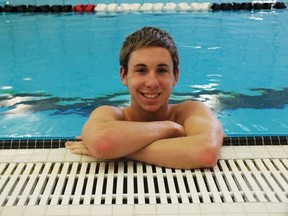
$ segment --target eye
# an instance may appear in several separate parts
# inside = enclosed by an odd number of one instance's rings
[[[138,64],[134,66],[134,72],[136,73],[140,73],[141,74],[146,72],[147,70],[147,69],[146,65],[142,64]]]
[[[169,71],[165,68],[159,68],[158,71],[160,73],[165,73]]]
[[[135,71],[139,73],[145,73],[146,71],[146,69],[144,68],[137,68]]]

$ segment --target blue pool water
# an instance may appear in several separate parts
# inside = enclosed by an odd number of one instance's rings
[[[288,134],[288,80],[287,76],[288,64],[287,58],[288,54],[288,10],[269,11],[209,12],[105,14],[4,14],[0,15],[0,121],[0,137],[68,137],[78,135],[91,110],[100,105],[106,104],[124,107],[130,101],[126,88],[120,85],[119,76],[118,50],[127,34],[146,25],[158,26],[170,32],[178,46],[180,57],[180,79],[171,98],[172,103],[189,99],[203,101],[213,109],[228,135],[273,134]]]

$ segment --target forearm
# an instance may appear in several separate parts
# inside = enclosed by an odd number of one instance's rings
[[[127,156],[127,158],[140,161],[147,163],[165,167],[174,168],[187,169],[209,167],[213,167],[217,161],[220,151],[222,144],[223,139],[214,139],[210,137],[203,134],[201,135],[196,135],[192,137],[191,136],[168,139],[158,140],[154,142],[142,149],[134,153]]]
[[[82,137],[85,144],[90,151],[91,151],[92,155],[98,158],[104,158],[108,159],[124,157],[125,156],[133,153],[142,149],[149,144],[157,140],[180,136],[184,136],[184,130],[182,126],[170,121],[140,122],[116,121],[112,121],[108,122],[95,124],[92,122],[87,123],[84,127],[82,133]]]

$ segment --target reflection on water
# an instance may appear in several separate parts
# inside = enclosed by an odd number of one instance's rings
[[[32,113],[44,111],[50,111],[51,115],[62,115],[77,114],[86,117],[97,107],[103,105],[109,105],[119,107],[123,107],[129,105],[129,96],[127,92],[121,92],[110,95],[101,96],[96,98],[91,98],[69,97],[63,98],[44,93],[8,93],[2,92],[0,99],[0,115],[18,114],[25,113]],[[170,98],[170,103],[178,103],[182,101],[189,100],[202,101],[212,108],[215,112],[220,113],[226,110],[234,110],[242,108],[263,109],[283,109],[288,103],[288,88],[284,88],[279,90],[261,88],[256,89],[250,89],[258,94],[249,95],[232,92],[226,92],[218,90],[203,90],[191,93],[180,93],[174,92]]]

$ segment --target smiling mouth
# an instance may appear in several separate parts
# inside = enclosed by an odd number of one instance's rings
[[[161,94],[159,93],[141,93],[143,97],[144,96],[145,98],[152,99],[156,98]]]

